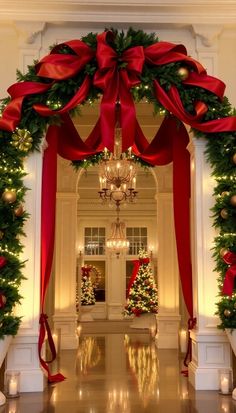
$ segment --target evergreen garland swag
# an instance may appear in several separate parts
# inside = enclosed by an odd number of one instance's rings
[[[20,318],[14,315],[14,307],[20,300],[19,287],[23,278],[22,271],[23,264],[20,258],[23,246],[20,237],[24,235],[23,230],[24,223],[27,218],[27,213],[24,209],[24,197],[27,189],[24,184],[24,171],[23,166],[24,158],[34,151],[40,150],[42,138],[49,124],[57,124],[62,122],[56,111],[66,105],[78,90],[87,74],[91,80],[99,67],[95,57],[73,77],[61,80],[55,80],[51,83],[51,79],[37,75],[37,61],[29,67],[27,73],[23,74],[17,70],[17,82],[40,82],[50,86],[45,92],[27,95],[23,102],[19,124],[13,132],[1,129],[0,134],[0,289],[0,338],[5,334],[16,334],[20,323]],[[234,201],[236,194],[236,132],[210,133],[204,133],[195,129],[194,134],[198,137],[205,137],[207,141],[206,157],[211,166],[216,185],[214,190],[215,204],[212,210],[214,225],[218,231],[218,235],[215,239],[214,255],[219,284],[219,299],[217,305],[217,312],[221,320],[220,328],[236,327],[236,292],[229,296],[222,296],[222,286],[228,266],[222,258],[222,249],[236,254],[236,206]],[[145,101],[153,106],[154,114],[168,115],[168,111],[156,99],[153,87],[153,82],[156,78],[166,93],[174,84],[178,91],[185,111],[194,116],[195,104],[198,100],[207,106],[207,110],[201,119],[202,124],[207,121],[236,115],[236,111],[231,105],[226,97],[221,100],[213,93],[203,88],[184,83],[183,68],[189,73],[194,69],[185,61],[175,62],[159,65],[149,65],[145,62],[140,77],[141,83],[131,89],[132,97],[135,102]],[[118,56],[118,69],[124,67],[126,63],[119,58],[125,50],[135,46],[141,46],[145,48],[159,41],[154,33],[148,34],[142,31],[130,28],[126,33],[110,29],[114,37],[108,37],[109,44],[116,52]],[[91,104],[101,97],[102,91],[92,85],[82,105]],[[101,153],[73,163],[76,168],[89,166],[98,163],[101,158]],[[42,117],[33,108],[33,104],[44,104],[55,111],[53,116]],[[80,39],[95,51],[97,47],[97,34],[91,33]],[[69,47],[63,44],[57,46],[57,54],[73,55],[74,51]],[[8,97],[1,100],[0,116],[12,98]],[[69,111],[71,116],[79,112],[80,106]],[[146,163],[134,156],[135,160],[142,165]]]

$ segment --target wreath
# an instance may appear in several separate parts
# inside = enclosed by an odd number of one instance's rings
[[[158,145],[157,138],[149,145],[139,126],[135,114],[135,103],[144,100],[153,106],[155,114],[165,115],[164,126],[160,128],[162,135],[178,120],[180,133],[184,123],[189,124],[197,137],[204,137],[207,141],[206,157],[211,166],[216,185],[214,190],[215,204],[212,210],[213,224],[220,233],[215,239],[214,255],[216,262],[216,270],[219,275],[219,298],[217,311],[221,320],[221,328],[236,327],[236,295],[234,291],[234,278],[236,274],[236,138],[236,113],[224,95],[224,84],[219,80],[208,75],[200,63],[188,56],[184,46],[159,41],[154,33],[150,34],[130,28],[126,33],[111,29],[99,34],[90,33],[79,40],[73,40],[52,47],[49,55],[29,66],[26,75],[17,70],[17,82],[8,88],[9,96],[1,101],[0,136],[0,247],[0,292],[4,298],[0,305],[1,338],[4,334],[16,334],[20,323],[20,318],[13,315],[14,305],[20,301],[19,287],[23,277],[20,256],[23,247],[21,241],[27,213],[24,208],[24,199],[27,189],[24,184],[24,158],[34,151],[41,150],[44,137],[50,128],[58,133],[66,127],[69,132],[63,142],[59,144],[59,153],[68,152],[75,136],[71,117],[80,112],[81,105],[90,104],[101,98],[100,117],[89,137],[84,141],[76,135],[79,152],[71,160],[76,168],[89,166],[99,162],[105,147],[112,152],[117,101],[120,105],[123,152],[131,146],[133,159],[142,164],[150,166],[157,164],[156,149]]]

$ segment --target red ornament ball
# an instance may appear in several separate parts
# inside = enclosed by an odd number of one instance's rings
[[[6,303],[7,300],[5,295],[2,293],[0,293],[0,309],[5,307]]]
[[[7,260],[4,256],[0,256],[0,268],[2,268],[6,265],[7,261]]]

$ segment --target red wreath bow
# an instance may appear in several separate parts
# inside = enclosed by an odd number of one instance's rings
[[[227,252],[223,257],[223,261],[230,266],[226,272],[223,287],[223,291],[222,289],[223,294],[227,295],[232,296],[233,291],[234,287],[234,280],[236,276],[236,254],[232,252]]]
[[[89,276],[89,274],[91,270],[91,268],[89,267],[83,267],[85,266],[81,267],[82,272],[82,276]]]
[[[113,152],[114,140],[114,132],[116,121],[116,105],[119,101],[121,114],[120,122],[122,130],[122,149],[123,151],[132,146],[134,142],[136,123],[136,114],[135,107],[132,96],[130,92],[131,88],[140,83],[140,77],[144,62],[144,52],[142,46],[133,47],[125,50],[120,57],[113,48],[108,43],[109,39],[113,39],[113,33],[109,31],[97,36],[97,52],[96,56],[98,64],[98,68],[93,81],[94,85],[102,89],[104,93],[101,105],[101,112],[100,116],[103,145]]]

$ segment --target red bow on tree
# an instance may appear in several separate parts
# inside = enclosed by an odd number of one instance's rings
[[[236,276],[236,254],[232,252],[227,252],[223,257],[223,261],[230,266],[226,272],[224,281],[223,288],[222,290],[223,294],[232,296],[233,291],[234,287],[234,280]]]

